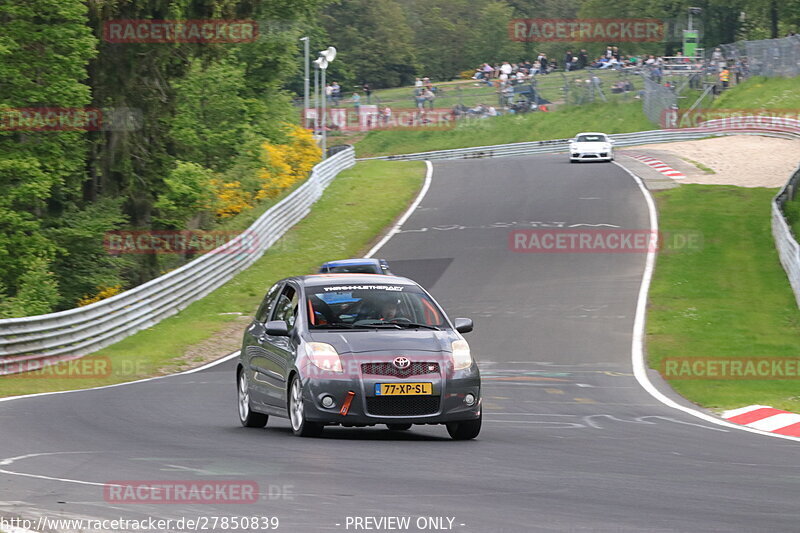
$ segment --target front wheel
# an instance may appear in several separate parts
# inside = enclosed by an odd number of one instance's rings
[[[291,424],[294,435],[302,437],[309,437],[321,435],[324,427],[322,424],[306,421],[305,414],[302,385],[299,376],[295,375],[291,383],[289,397],[289,406],[288,406]]]
[[[481,429],[482,414],[478,419],[459,422],[449,423],[446,424],[448,433],[453,440],[468,440],[476,438],[479,434]]]
[[[246,427],[264,427],[268,421],[268,415],[252,411],[250,404],[250,400],[249,387],[245,370],[243,368],[239,373],[237,390],[238,400],[238,408],[240,423]]]

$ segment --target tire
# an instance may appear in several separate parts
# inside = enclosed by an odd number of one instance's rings
[[[448,433],[453,440],[470,440],[476,438],[480,432],[481,426],[482,414],[478,419],[451,423],[446,424]]]
[[[572,159],[569,160],[569,161],[571,164],[576,163],[576,160]]]
[[[268,423],[268,415],[255,412],[251,409],[250,400],[249,387],[245,370],[241,368],[237,381],[237,391],[239,419],[241,424],[245,427],[258,428],[263,428]]]
[[[302,437],[308,437],[319,436],[322,432],[324,427],[323,424],[310,422],[306,420],[305,415],[302,387],[299,376],[295,375],[291,382],[289,390],[288,406],[289,416],[293,433],[297,436]]]
[[[392,431],[404,431],[409,430],[412,426],[412,424],[408,423],[404,423],[402,424],[387,424],[387,428]]]

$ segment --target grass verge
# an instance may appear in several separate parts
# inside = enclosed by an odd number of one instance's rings
[[[768,78],[756,76],[751,78],[720,95],[713,103],[712,108],[757,110],[762,109],[781,109],[794,112],[795,119],[797,111],[800,107],[800,92],[797,88],[800,77],[788,78]]]
[[[704,242],[700,250],[685,253],[661,254],[658,259],[650,292],[647,327],[647,351],[651,367],[660,371],[666,358],[709,358],[733,360],[760,357],[797,359],[800,334],[800,314],[786,276],[779,262],[771,233],[769,207],[777,189],[708,185],[684,185],[678,188],[656,192],[661,228],[702,232]],[[728,379],[667,379],[678,393],[699,404],[714,409],[734,408],[754,404],[763,404],[800,413],[800,390],[797,379]]]
[[[80,361],[56,365],[47,369],[15,376],[0,377],[0,396],[4,396],[101,386],[144,378],[195,365],[198,360],[186,360],[185,354],[189,348],[221,334],[232,336],[229,340],[237,345],[245,326],[237,327],[236,321],[253,313],[271,284],[284,277],[313,272],[318,265],[327,260],[356,256],[367,248],[375,238],[405,210],[422,185],[426,168],[424,162],[398,162],[371,161],[359,163],[352,169],[341,173],[331,184],[308,216],[296,225],[252,266],[206,297],[193,303],[178,314],[85,358],[86,369],[79,366]]]
[[[540,140],[568,138],[581,131],[602,131],[608,133],[621,133],[657,129],[643,114],[640,101],[630,103],[609,103],[567,107],[552,112],[538,112],[519,115],[507,115],[491,118],[460,121],[454,128],[448,130],[418,129],[373,131],[355,145],[359,157],[405,153]]]

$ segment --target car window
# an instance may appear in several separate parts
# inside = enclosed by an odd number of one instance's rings
[[[266,322],[272,309],[280,287],[281,283],[277,283],[269,289],[256,314],[256,320],[263,323]]]
[[[444,327],[444,316],[436,304],[420,289],[414,286],[368,285],[332,285],[307,288],[307,304],[309,312],[309,324],[312,329],[331,327],[335,325],[355,325],[379,322],[400,322],[422,324],[427,326]]]
[[[356,265],[344,265],[328,267],[327,272],[332,273],[367,273],[369,274],[378,273],[374,265],[370,264],[360,264]]]
[[[581,135],[577,137],[577,142],[606,142],[606,137],[603,135]]]
[[[286,322],[290,329],[293,327],[296,320],[298,308],[298,296],[297,292],[293,286],[287,284],[281,292],[274,308],[271,320],[282,320]]]

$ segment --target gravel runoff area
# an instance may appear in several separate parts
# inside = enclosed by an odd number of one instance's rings
[[[782,187],[800,163],[800,141],[753,135],[738,135],[718,137],[694,141],[678,142],[635,146],[629,149],[641,152],[649,149],[672,153],[678,158],[699,162],[715,171],[715,174],[689,175],[679,183],[724,184],[746,187]]]

